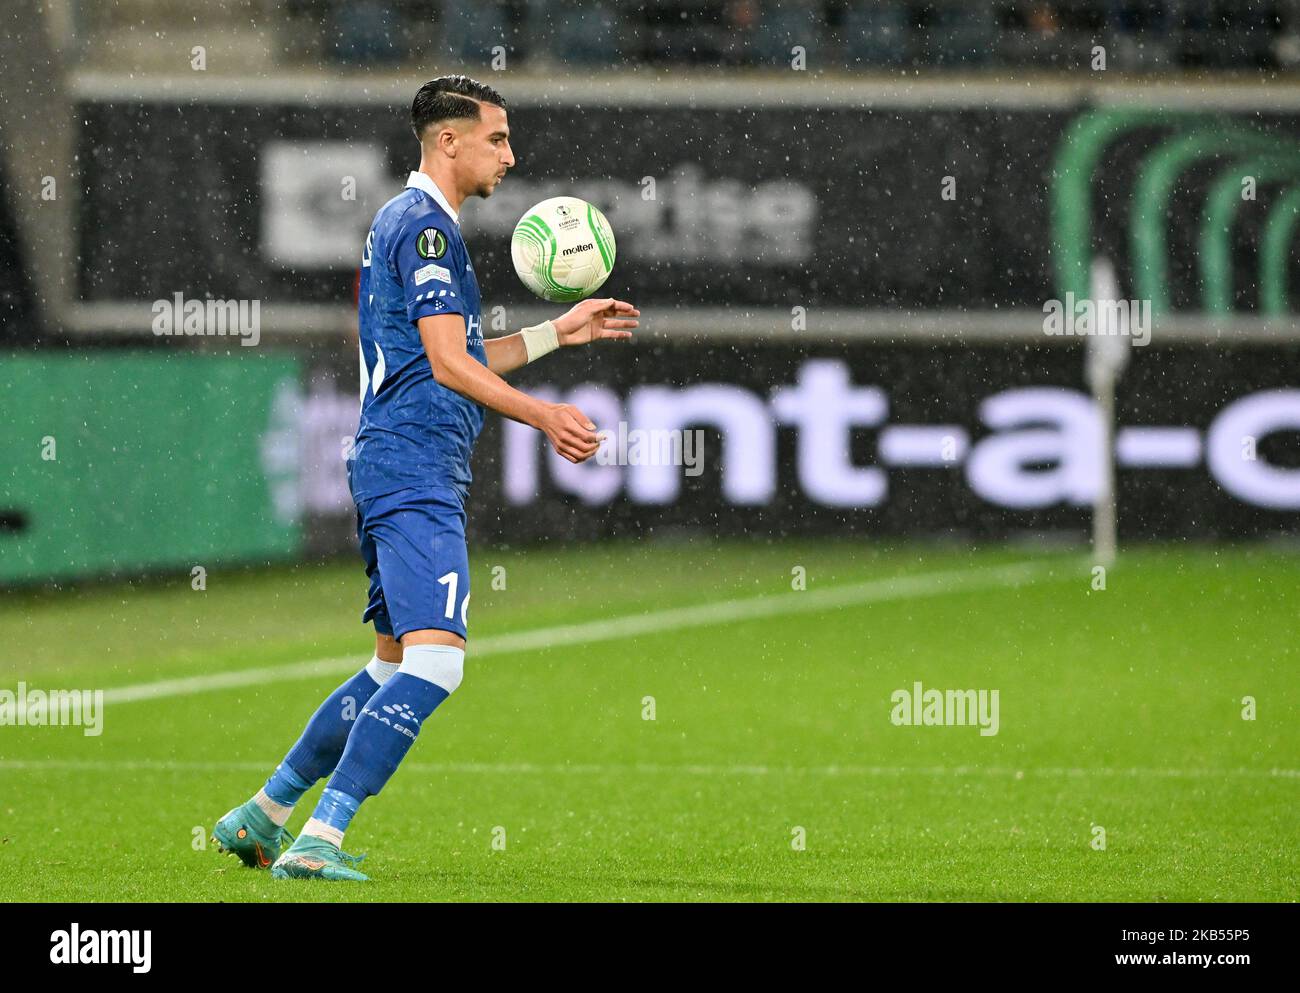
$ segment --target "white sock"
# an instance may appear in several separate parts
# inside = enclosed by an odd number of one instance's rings
[[[308,820],[301,831],[302,835],[317,837],[341,848],[344,833],[336,828],[325,823],[313,817]]]
[[[283,805],[273,800],[265,793],[264,789],[259,789],[253,798],[253,802],[258,805],[277,826],[283,827],[287,822],[295,807]]]
[[[375,682],[381,686],[398,671],[400,663],[391,663],[383,661],[376,654],[365,667],[367,672]]]
[[[449,694],[453,693],[461,683],[463,676],[465,654],[464,650],[453,646],[436,644],[419,644],[406,647],[400,669],[402,673],[428,681],[442,688]]]

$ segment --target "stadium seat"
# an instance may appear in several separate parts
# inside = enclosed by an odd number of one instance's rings
[[[618,60],[616,14],[605,4],[576,3],[563,5],[563,9],[552,9],[549,13],[554,33],[554,57],[558,62],[577,65],[591,65],[608,64]]]
[[[843,40],[845,64],[850,68],[896,65],[906,62],[908,41],[908,18],[902,3],[895,0],[867,0],[854,4],[846,11],[841,32]]]
[[[810,59],[822,40],[823,21],[820,6],[803,3],[784,3],[764,11],[760,25],[753,42],[753,53],[759,64],[770,65],[777,64],[788,65],[792,58],[793,46],[802,46]]]
[[[439,49],[447,51],[452,57],[476,64],[485,64],[491,60],[493,47],[509,45],[508,26],[501,5],[497,3],[482,3],[471,5],[443,2],[442,11]]]
[[[392,5],[384,0],[358,0],[354,3],[337,5],[331,8],[326,42],[328,52],[336,62],[358,66],[371,66],[377,64],[391,64],[405,57],[404,46],[399,43],[402,34],[398,29],[398,20]]]
[[[930,60],[939,65],[948,66],[979,65],[988,61],[994,52],[998,36],[998,30],[993,9],[986,5],[947,4],[937,9],[929,30],[929,48]]]

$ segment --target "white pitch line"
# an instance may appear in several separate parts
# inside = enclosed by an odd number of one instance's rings
[[[951,570],[902,576],[840,586],[730,600],[476,638],[469,642],[467,654],[470,660],[498,654],[519,653],[671,632],[767,617],[814,612],[869,603],[927,597],[965,591],[1020,586],[1035,579],[1060,575],[1062,560],[1044,563],[1018,563],[967,570]],[[359,653],[352,655],[123,686],[104,690],[104,702],[113,704],[173,697],[353,671],[364,661]]]
[[[924,776],[938,777],[1033,778],[1158,778],[1181,779],[1229,778],[1300,778],[1300,769],[1263,768],[1062,767],[956,766],[889,766],[871,765],[787,766],[756,764],[725,765],[684,763],[568,764],[450,762],[432,763],[404,762],[401,768],[428,774],[581,775],[682,775],[712,778],[777,776],[786,775],[857,778]],[[0,760],[0,771],[164,772],[171,773],[220,772],[265,772],[275,760],[235,762],[164,760],[45,760]]]

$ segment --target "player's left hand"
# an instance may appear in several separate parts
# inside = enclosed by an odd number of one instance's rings
[[[639,310],[629,303],[611,298],[587,299],[577,304],[561,317],[553,320],[559,346],[570,346],[587,344],[600,339],[621,339],[633,337],[629,329],[638,327]]]

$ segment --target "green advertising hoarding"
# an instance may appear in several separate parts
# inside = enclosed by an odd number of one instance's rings
[[[0,436],[0,583],[27,582],[284,559],[296,555],[301,542],[296,405],[299,401],[299,363],[292,355],[238,351],[231,355],[161,354],[156,351],[86,351],[47,355],[0,355],[0,403],[6,428]]]

